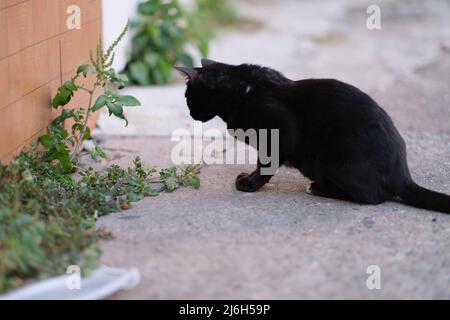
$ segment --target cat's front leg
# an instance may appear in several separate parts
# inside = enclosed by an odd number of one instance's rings
[[[271,180],[272,176],[270,175],[261,175],[261,169],[258,165],[258,168],[254,172],[250,174],[246,173],[241,173],[236,179],[236,186],[237,190],[245,192],[255,192],[259,190],[263,186]]]

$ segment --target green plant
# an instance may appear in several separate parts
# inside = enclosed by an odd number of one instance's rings
[[[229,26],[235,24],[239,19],[238,15],[228,0],[196,0],[197,9],[194,13],[195,18],[203,23],[203,28],[208,28],[209,30],[213,30],[219,27]]]
[[[160,179],[164,182],[165,188],[168,192],[172,192],[181,186],[191,186],[196,189],[200,189],[200,179],[197,175],[199,170],[199,166],[192,166],[187,166],[187,167],[180,171],[175,167],[164,169],[160,172]]]
[[[44,278],[54,275],[63,274],[69,265],[78,264],[87,273],[95,267],[100,252],[98,243],[102,239],[108,239],[111,235],[104,230],[95,229],[96,218],[106,214],[130,208],[131,203],[141,200],[145,197],[158,195],[160,191],[166,190],[171,192],[181,186],[192,186],[199,189],[198,167],[191,166],[181,170],[173,169],[161,171],[156,178],[157,170],[153,168],[145,168],[139,158],[134,159],[134,167],[126,169],[113,165],[104,172],[97,172],[90,168],[79,172],[80,178],[76,179],[71,175],[64,174],[55,166],[45,160],[46,152],[36,147],[29,152],[23,152],[8,166],[0,165],[0,292],[23,285],[28,280]],[[153,185],[164,183],[164,190],[157,190]]]
[[[85,204],[79,201],[79,190],[77,182],[70,176],[62,175],[54,166],[43,160],[43,152],[35,147],[33,152],[20,154],[9,166],[0,166],[0,292],[24,284],[27,280],[44,278],[56,274],[63,274],[69,265],[78,264],[86,273],[95,266],[99,252],[98,241],[110,237],[105,231],[95,229],[95,215],[90,212]]]
[[[125,33],[126,28],[118,39],[105,53],[99,44],[95,58],[92,54],[91,65],[80,66],[72,79],[61,86],[53,100],[53,107],[61,110],[61,114],[49,125],[47,134],[38,139],[40,144],[34,142],[29,151],[20,153],[9,165],[0,165],[0,292],[21,286],[27,282],[65,273],[66,269],[69,265],[79,265],[85,274],[95,267],[100,253],[99,240],[111,238],[109,233],[95,226],[98,217],[113,212],[130,208],[131,203],[149,196],[156,196],[163,191],[172,191],[182,186],[191,186],[198,189],[201,184],[198,175],[199,166],[190,166],[180,170],[173,168],[169,170],[164,169],[159,172],[153,168],[145,168],[139,158],[135,158],[133,167],[124,169],[116,165],[111,166],[103,172],[97,172],[91,168],[84,169],[77,167],[77,159],[80,153],[82,143],[90,138],[90,130],[87,125],[91,114],[103,108],[108,108],[110,114],[126,120],[123,114],[123,106],[136,106],[140,103],[132,96],[122,96],[107,87],[110,82],[122,87],[126,78],[117,74],[111,67],[114,56],[113,50]],[[80,90],[89,93],[90,101],[86,109],[69,110],[64,108]],[[89,74],[95,75],[95,82],[92,88],[86,88],[76,83],[81,76],[86,78]],[[100,157],[105,158],[106,154],[96,142],[90,153],[93,158]],[[70,118],[73,122],[70,134],[64,127],[64,122]],[[103,90],[94,103],[94,97],[98,88]],[[163,184],[164,188],[156,188],[158,184]]]
[[[132,27],[135,31],[132,40],[129,61],[124,71],[132,84],[144,85],[168,83],[170,81],[173,67],[177,62],[188,66],[193,66],[193,60],[191,56],[187,51],[187,45],[191,43],[196,43],[189,32],[190,26],[188,15],[179,4],[177,0],[168,1],[154,0],[148,0],[141,2],[138,6],[138,18],[132,23]],[[207,45],[196,46],[204,56],[207,54]]]
[[[212,40],[218,27],[228,26],[238,21],[237,15],[228,0],[195,0],[196,9],[192,11],[185,10],[177,0],[144,0],[137,6],[138,18],[131,25],[135,32],[132,38],[128,62],[123,72],[130,79],[130,83],[144,86],[154,84],[165,84],[171,81],[174,65],[181,64],[190,67],[194,64],[193,59],[188,50],[188,45],[195,47],[204,58],[208,55],[210,41]]]
[[[40,137],[39,141],[46,150],[46,161],[50,162],[57,161],[62,171],[72,171],[82,149],[83,142],[91,138],[91,133],[88,124],[92,114],[105,107],[108,109],[110,116],[113,115],[124,120],[128,124],[124,114],[124,107],[131,107],[140,106],[140,102],[135,98],[131,96],[122,96],[107,86],[112,83],[122,89],[127,80],[126,76],[118,74],[112,67],[114,60],[114,49],[126,34],[129,28],[129,23],[125,28],[116,41],[110,46],[106,52],[103,49],[102,40],[99,41],[95,56],[91,51],[91,64],[83,65],[78,68],[75,75],[68,81],[63,84],[58,90],[52,102],[53,108],[61,110],[61,114],[48,127],[47,134]],[[79,91],[83,91],[89,95],[89,103],[85,108],[69,109],[64,108]],[[89,74],[95,75],[95,81],[91,88],[87,88],[77,82],[80,77],[87,78]],[[64,124],[68,119],[72,119],[73,123],[70,134],[65,128]],[[106,155],[97,148],[95,156],[104,156]],[[103,90],[94,103],[98,89]]]

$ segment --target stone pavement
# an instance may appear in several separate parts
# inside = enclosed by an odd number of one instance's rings
[[[202,185],[200,190],[184,189],[134,204],[131,210],[102,217],[98,223],[112,232],[116,239],[104,242],[102,262],[113,267],[138,267],[144,279],[138,288],[115,295],[116,299],[239,299],[392,298],[427,298],[450,299],[450,216],[391,203],[375,206],[365,206],[306,195],[305,190],[309,182],[294,170],[285,168],[260,192],[251,195],[234,190],[234,179],[240,172],[253,170],[249,165],[204,166],[201,173]],[[225,33],[213,46],[211,58],[236,63],[247,61],[273,66],[292,78],[335,77],[358,86],[369,93],[390,113],[407,141],[411,171],[416,181],[425,186],[450,194],[450,25],[450,5],[448,1],[380,1],[383,18],[382,31],[369,31],[365,28],[366,8],[361,1],[285,1],[239,1],[239,6],[245,14],[263,22],[260,30]],[[168,137],[174,129],[193,127],[184,103],[184,85],[179,83],[172,86],[129,90],[140,97],[145,106],[129,113],[130,127],[125,130],[106,117],[100,119],[101,131],[97,133],[116,162],[126,166],[137,153],[148,166],[171,166],[170,154],[174,144]],[[367,290],[367,267],[377,265],[381,270],[381,290]],[[208,126],[225,128],[219,119]]]

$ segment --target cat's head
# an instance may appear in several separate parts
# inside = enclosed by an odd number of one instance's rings
[[[202,59],[202,67],[198,68],[193,68],[177,67],[175,68],[187,78],[187,84],[186,97],[191,116],[196,120],[204,122],[211,120],[216,116],[221,115],[231,108],[243,90],[244,82],[240,76],[239,67],[213,61],[206,59]]]

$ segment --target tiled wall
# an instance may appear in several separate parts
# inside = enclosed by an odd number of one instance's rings
[[[78,65],[89,62],[89,51],[95,48],[101,33],[101,0],[0,0],[0,161],[8,161],[19,151],[45,132],[45,128],[56,113],[50,108],[51,100],[60,84],[71,78]],[[66,23],[68,16],[67,9],[71,4],[78,5],[81,9],[81,30],[67,30]],[[71,103],[69,107],[81,107],[86,105],[89,97],[82,91]]]

